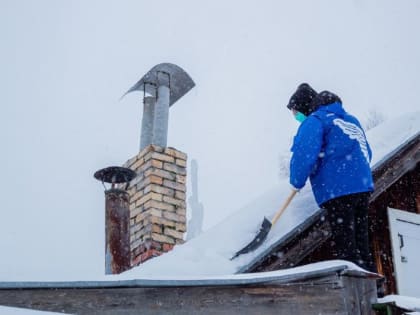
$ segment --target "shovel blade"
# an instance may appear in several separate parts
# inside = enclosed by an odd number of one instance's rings
[[[265,216],[259,231],[253,240],[247,245],[242,249],[235,254],[230,260],[232,260],[240,255],[251,252],[252,251],[259,247],[265,240],[266,239],[268,234],[271,229],[272,224]]]

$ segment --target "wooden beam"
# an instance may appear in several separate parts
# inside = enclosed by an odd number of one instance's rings
[[[376,298],[376,283],[367,279],[361,279],[357,280],[354,278],[347,277],[343,279],[343,288],[342,293],[344,302],[346,306],[347,314],[372,314],[373,312],[371,304],[366,304],[365,298],[360,294],[365,294],[369,295],[375,292],[375,300]]]
[[[310,226],[295,237],[288,240],[282,243],[271,251],[271,253],[257,264],[250,268],[247,272],[252,272],[271,271],[293,267],[297,265],[330,237],[331,233],[329,223],[326,221],[319,221],[315,222]]]
[[[414,169],[420,160],[420,135],[413,139],[405,146],[391,157],[384,163],[379,167],[373,171],[373,175],[375,184],[375,190],[371,196],[371,202],[373,201],[386,190],[406,173],[412,169]]]
[[[374,279],[342,275],[336,272],[319,278],[314,278],[303,281],[284,283],[273,282],[255,285],[188,287],[150,287],[114,288],[87,288],[71,289],[67,288],[33,289],[0,289],[0,305],[76,314],[111,314],[115,315],[124,314],[222,314],[275,314],[286,315],[295,314],[306,315],[321,314],[325,315],[340,314],[371,314],[365,310],[370,308],[371,303],[376,302],[376,290],[367,290],[361,282],[369,281],[374,289]],[[357,307],[353,307],[351,301],[359,301],[355,304],[366,304],[362,311]],[[358,290],[349,290],[344,286],[349,283]]]

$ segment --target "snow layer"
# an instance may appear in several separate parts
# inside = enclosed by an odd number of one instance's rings
[[[225,221],[202,234],[198,237],[182,245],[178,245],[174,250],[161,256],[146,262],[140,266],[132,269],[119,276],[126,279],[133,278],[140,278],[153,275],[167,276],[186,276],[199,275],[204,276],[233,274],[249,263],[275,242],[291,231],[318,210],[317,206],[311,192],[309,184],[297,195],[269,234],[267,239],[260,248],[248,254],[240,256],[232,261],[230,259],[234,253],[243,247],[254,238],[260,226],[264,216],[271,218],[287,197],[290,192],[288,181],[284,180],[277,186],[229,217]],[[373,150],[373,158],[372,165],[377,166],[392,152],[419,132],[420,120],[420,112],[406,114],[396,119],[385,122],[370,130],[367,136]]]
[[[37,311],[28,309],[20,308],[8,307],[4,306],[0,306],[0,315],[45,315],[62,314],[60,313],[51,312],[41,311]]]
[[[303,190],[292,202],[290,206],[284,213],[278,223],[273,227],[266,240],[260,248],[246,255],[242,255],[231,261],[230,259],[236,251],[243,247],[254,238],[265,216],[271,218],[287,197],[290,191],[288,183],[285,181],[229,217],[225,221],[186,243],[178,246],[172,251],[154,259],[147,261],[143,264],[124,273],[124,277],[135,278],[153,275],[177,276],[194,275],[204,276],[233,274],[242,266],[247,264],[277,240],[290,231],[318,209],[311,192],[309,188]]]
[[[378,299],[378,303],[390,303],[394,302],[397,306],[411,311],[415,311],[417,313],[408,313],[411,314],[420,314],[420,299],[418,298],[404,296],[394,295],[389,295],[382,298]]]
[[[419,134],[420,130],[420,111],[407,113],[395,119],[383,122],[383,123],[372,129],[367,132],[367,138],[373,150],[373,156],[371,164],[373,169],[374,169],[384,160],[402,145],[415,136]]]
[[[179,287],[186,286],[226,286],[250,284],[271,282],[276,281],[280,283],[286,283],[292,281],[297,281],[334,273],[338,273],[357,276],[364,275],[370,278],[380,278],[377,274],[365,271],[356,265],[350,262],[342,260],[329,260],[310,264],[287,269],[268,272],[232,274],[216,276],[203,276],[199,275],[187,276],[181,276],[175,275],[171,276],[155,274],[136,279],[129,277],[124,278],[124,275],[104,276],[100,279],[77,281],[47,281],[39,282],[35,281],[21,282],[0,282],[0,289],[36,289],[47,288],[51,289],[76,288],[95,288],[99,287],[103,288],[112,287],[171,287],[175,286]]]

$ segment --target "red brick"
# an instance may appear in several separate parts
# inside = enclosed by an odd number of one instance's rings
[[[173,249],[174,245],[172,244],[163,244],[163,251],[166,252],[167,252]]]
[[[163,253],[157,250],[151,249],[147,251],[140,255],[140,259],[141,263],[146,261],[147,260],[161,255]]]

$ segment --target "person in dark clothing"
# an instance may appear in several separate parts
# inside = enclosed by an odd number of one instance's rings
[[[291,97],[287,106],[293,113],[296,119],[301,123],[293,142],[290,166],[290,183],[294,190],[301,190],[309,177],[315,199],[320,207],[326,210],[326,217],[330,224],[332,232],[330,244],[332,257],[350,261],[370,271],[376,271],[370,255],[368,235],[368,207],[369,197],[374,188],[370,165],[372,153],[364,132],[358,120],[343,109],[342,102],[338,96],[328,91],[318,93],[307,83],[300,84],[295,92]]]

